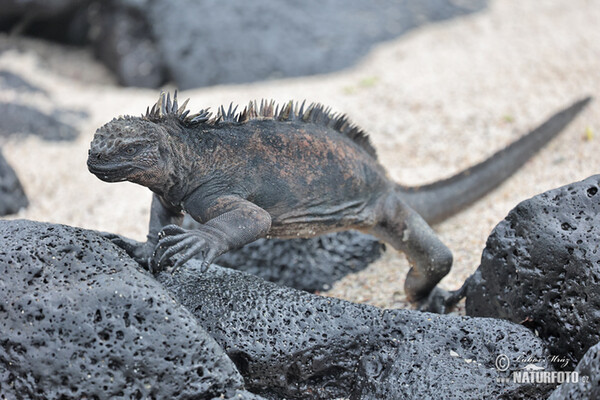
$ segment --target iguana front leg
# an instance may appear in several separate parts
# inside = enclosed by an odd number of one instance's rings
[[[128,254],[132,258],[141,265],[148,268],[153,272],[155,266],[152,264],[152,256],[159,240],[159,233],[164,226],[174,224],[181,224],[183,217],[182,213],[167,207],[162,203],[158,195],[153,194],[151,206],[149,225],[149,229],[146,242],[140,242],[114,234],[104,232],[103,236],[109,239],[115,244],[125,250]]]
[[[254,204],[237,196],[229,195],[220,197],[206,198],[192,196],[185,204],[185,209],[194,219],[203,224],[194,230],[186,230],[176,225],[165,226],[159,235],[159,240],[155,257],[158,261],[159,269],[163,267],[166,261],[179,254],[173,268],[177,268],[200,253],[203,257],[202,270],[206,269],[216,257],[230,250],[241,247],[266,235],[271,225],[271,218],[268,212]]]

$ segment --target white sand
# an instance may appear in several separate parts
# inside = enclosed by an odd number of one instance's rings
[[[377,48],[358,67],[339,73],[245,85],[221,86],[184,92],[180,97],[189,97],[192,110],[232,102],[244,104],[250,99],[273,98],[277,100],[302,99],[320,102],[348,115],[370,133],[382,161],[394,179],[405,184],[420,184],[447,177],[489,156],[570,103],[589,94],[599,97],[589,108],[538,156],[506,183],[466,211],[435,227],[455,256],[455,266],[441,286],[454,290],[476,269],[487,237],[494,226],[519,202],[534,195],[597,173],[600,139],[600,1],[594,0],[548,0],[520,2],[504,0],[492,2],[491,8],[482,13],[422,28]],[[32,51],[0,53],[0,69],[11,70],[49,91],[50,99],[40,95],[26,97],[13,92],[0,92],[0,101],[11,100],[31,104],[49,112],[54,106],[89,111],[91,119],[78,125],[82,133],[77,141],[70,143],[48,143],[34,137],[5,144],[4,153],[21,178],[32,204],[15,217],[60,223],[121,233],[138,239],[145,238],[151,192],[132,183],[109,184],[101,182],[86,170],[87,148],[96,128],[119,114],[139,114],[157,99],[158,90],[118,88],[86,53],[52,48],[40,55]],[[364,271],[341,280],[327,295],[388,307],[407,307],[402,288],[408,265],[403,255],[389,248],[383,258]],[[91,74],[105,84],[89,84]],[[25,43],[24,48],[38,48],[38,44]]]

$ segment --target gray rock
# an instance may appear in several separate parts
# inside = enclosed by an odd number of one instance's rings
[[[48,115],[34,108],[28,106],[12,103],[0,102],[0,115],[3,115],[0,119],[0,136],[26,135],[31,134],[40,136],[43,139],[52,141],[73,140],[78,136],[78,131],[71,125],[61,121],[54,115]]]
[[[583,181],[567,185],[536,196],[519,204],[497,225],[488,239],[479,268],[471,282],[466,304],[468,315],[502,318],[520,323],[537,332],[539,336],[548,342],[552,355],[568,357],[572,362],[567,368],[572,368],[588,349],[600,341],[600,204],[600,175],[595,175]]]
[[[17,213],[20,209],[28,206],[29,202],[22,186],[15,172],[5,159],[0,148],[0,216]]]
[[[0,0],[0,31],[7,32],[14,36],[28,35],[77,46],[85,45],[86,41],[88,24],[85,15],[85,9],[91,0]]]
[[[146,273],[121,250],[95,232],[59,225],[18,220],[0,222],[0,398],[17,399],[64,399],[153,398],[168,399],[228,397],[243,389],[242,379],[235,367],[215,341],[198,325],[194,317],[182,307],[150,276]]]
[[[94,1],[94,6],[105,10],[90,20],[94,46],[98,55],[119,77],[120,82],[127,85],[156,86],[168,78],[182,89],[225,83],[237,83],[283,77],[309,75],[334,71],[351,66],[367,53],[374,44],[396,37],[415,27],[425,23],[449,18],[480,10],[487,5],[487,0],[430,0],[417,2],[408,0],[365,2],[357,0],[329,0],[318,2],[279,2],[272,0],[245,2],[231,2],[182,0],[177,2],[165,0],[114,0],[107,2]]]
[[[85,3],[88,0],[0,0],[0,19],[5,18],[14,17],[31,19],[55,17],[66,13]]]
[[[25,93],[39,93],[47,95],[47,92],[43,89],[39,87],[32,84],[18,75],[10,71],[4,70],[0,70],[0,89],[7,90],[14,90],[18,92]]]
[[[588,350],[577,366],[575,370],[579,375],[572,377],[572,381],[561,384],[552,394],[548,400],[585,400],[600,399],[600,344],[597,344]],[[576,378],[577,382],[574,381]]]
[[[87,7],[92,0],[0,0],[0,31],[7,32],[16,37],[24,35],[42,38],[46,40],[78,46],[86,45],[89,24],[87,20]],[[18,45],[20,41],[15,39],[14,43]]]
[[[164,0],[47,0],[0,0],[0,30],[19,30],[32,35],[62,42],[81,45],[90,39],[96,54],[117,76],[121,84],[131,86],[157,87],[170,79],[182,89],[226,83],[240,83],[266,79],[327,73],[352,66],[377,43],[397,37],[409,30],[429,22],[442,20],[481,10],[487,5],[487,0],[405,0],[365,2],[358,0],[327,0],[319,2],[279,2],[272,0],[245,2],[220,2],[216,0],[182,0],[175,2]]]
[[[234,394],[228,397],[216,397],[211,400],[264,400],[264,397],[257,395],[247,391],[237,390]]]
[[[163,64],[162,55],[157,48],[148,19],[142,14],[148,4],[123,0],[123,1],[96,2],[89,12],[90,37],[96,56],[106,64],[116,75],[120,84],[127,86],[147,87],[151,88],[160,86],[167,79]]]
[[[417,399],[428,398],[453,399],[510,398],[533,399],[543,398],[554,388],[548,385],[526,384],[498,381],[525,366],[519,359],[530,358],[542,360],[538,366],[551,370],[543,342],[526,329],[506,321],[431,314],[408,310],[383,310],[373,307],[315,295],[270,283],[248,274],[212,265],[204,275],[198,273],[201,264],[193,259],[180,272],[173,275],[163,272],[157,277],[198,319],[211,335],[220,343],[244,377],[248,390],[270,398],[303,398],[328,399],[340,397],[361,398]],[[503,353],[513,362],[506,372],[498,371],[495,366],[496,358]]]
[[[182,89],[218,84],[251,82],[258,80],[332,72],[352,66],[377,43],[397,37],[411,29],[430,22],[442,20],[481,10],[487,5],[487,0],[403,0],[366,2],[358,0],[328,0],[317,2],[279,2],[275,0],[258,0],[250,2],[220,2],[216,0],[182,0],[175,2],[164,0],[49,0],[0,0],[0,30],[19,30],[32,35],[71,44],[84,44],[83,37],[90,40],[98,57],[116,74],[120,83],[129,86],[158,87],[169,79]]]
[[[486,0],[470,0],[458,2],[449,0],[434,0],[420,1],[400,0],[392,1],[328,0],[316,2],[281,2],[274,0],[235,2],[181,0],[175,3],[167,0],[152,1],[147,9],[147,17],[171,77],[181,89],[226,83],[237,83],[284,77],[309,75],[334,71],[351,66],[367,53],[375,43],[390,39],[426,22],[444,19],[482,9],[487,4]]]

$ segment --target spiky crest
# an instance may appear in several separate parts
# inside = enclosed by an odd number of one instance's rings
[[[261,100],[259,106],[256,101],[252,101],[241,111],[236,113],[237,107],[231,103],[227,110],[222,105],[218,110],[216,116],[211,118],[211,113],[206,109],[202,109],[198,113],[189,115],[190,110],[185,110],[189,98],[178,108],[177,93],[175,90],[172,103],[169,94],[162,92],[156,104],[146,110],[146,114],[141,117],[154,122],[160,122],[171,116],[177,118],[185,127],[199,124],[216,125],[220,123],[227,124],[243,124],[253,120],[300,121],[307,123],[312,123],[328,127],[351,139],[373,157],[377,159],[376,150],[372,145],[367,133],[351,122],[346,115],[331,112],[330,108],[314,102],[305,108],[305,100],[301,104],[290,101],[282,106],[276,105],[274,100]]]
[[[207,109],[203,109],[195,114],[189,115],[190,111],[185,109],[189,100],[190,99],[185,100],[183,104],[179,107],[177,96],[177,90],[174,91],[173,102],[171,102],[170,93],[161,92],[158,101],[153,105],[151,109],[148,107],[145,115],[142,115],[143,118],[153,122],[160,122],[169,117],[174,117],[186,125],[192,125],[209,121],[211,113]]]

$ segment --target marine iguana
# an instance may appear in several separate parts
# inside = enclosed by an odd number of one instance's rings
[[[273,101],[251,102],[238,114],[231,104],[227,112],[222,105],[214,118],[206,108],[191,116],[186,108],[187,100],[180,108],[176,91],[172,103],[169,94],[162,93],[157,103],[140,117],[125,116],[114,119],[97,130],[89,149],[88,169],[100,179],[107,182],[131,181],[147,187],[154,193],[147,242],[135,244],[112,238],[140,263],[147,263],[155,270],[162,269],[170,259],[175,258],[174,268],[201,254],[204,269],[219,255],[263,237],[311,237],[328,232],[353,229],[371,234],[406,254],[412,266],[405,281],[405,293],[410,301],[422,303],[451,268],[453,255],[429,226],[460,210],[496,187],[569,123],[590,100],[586,98],[553,116],[541,126],[484,161],[448,179],[420,187],[405,187],[389,179],[366,133],[354,124],[344,115],[334,114],[322,105],[289,102],[280,108]],[[184,211],[201,224],[197,229],[188,231],[180,227]]]

